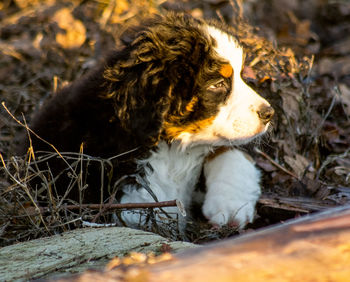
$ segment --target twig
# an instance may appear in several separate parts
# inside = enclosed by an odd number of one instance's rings
[[[177,200],[173,200],[169,201],[166,201],[150,203],[132,203],[114,204],[108,205],[107,209],[128,209],[149,208],[155,208],[164,207],[177,206],[176,201]],[[62,207],[64,207],[71,210],[82,208],[95,209],[99,209],[101,208],[101,204],[84,204],[80,205],[67,205]]]
[[[293,177],[294,178],[299,180],[299,177],[279,164],[276,162],[270,157],[268,155],[257,148],[255,147],[254,149],[257,153],[261,155],[268,160],[275,166],[287,174]]]
[[[112,223],[102,224],[96,223],[85,221],[82,220],[82,225],[88,227],[95,227],[93,228],[100,227],[113,227],[117,225],[116,223]]]
[[[64,205],[61,207],[70,210],[88,209],[97,210],[101,209],[101,206],[104,210],[123,209],[136,209],[155,208],[168,207],[177,206],[177,204],[176,200],[172,200],[170,201],[166,201],[150,203],[134,203],[112,204],[93,204],[71,205]],[[51,211],[49,207],[39,207],[39,209],[41,213],[47,212]],[[30,215],[34,215],[37,213],[32,213],[34,214],[28,214]]]
[[[334,161],[338,159],[344,159],[349,156],[350,156],[350,148],[343,153],[339,155],[332,154],[332,155],[327,156],[326,160],[322,163],[316,175],[316,179],[319,179],[320,176],[322,171],[326,168],[325,167]]]
[[[109,209],[113,204],[113,202],[115,199],[116,194],[118,190],[118,185],[128,177],[128,176],[125,175],[117,181],[114,185],[114,187],[116,187],[115,191],[114,191],[110,197],[110,198],[107,204],[101,205],[100,204],[101,209],[100,210],[93,219],[92,222],[93,223],[95,223],[99,217],[100,217],[102,213]]]
[[[116,158],[118,158],[125,155],[133,152],[138,150],[139,148],[140,150],[140,147],[136,147],[130,150],[119,154],[109,158],[106,160],[110,161]]]

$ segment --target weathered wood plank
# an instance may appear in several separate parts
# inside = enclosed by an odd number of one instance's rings
[[[49,237],[30,241],[6,247],[0,249],[0,281],[11,281],[19,279],[24,280],[38,278],[50,273],[62,273],[66,272],[71,273],[81,272],[89,268],[103,268],[108,261],[115,256],[120,256],[122,257],[130,252],[139,252],[146,253],[159,251],[163,244],[167,244],[171,250],[175,252],[185,248],[190,248],[195,246],[194,244],[179,242],[173,242],[155,234],[134,229],[118,227],[111,228],[102,228],[94,229],[90,228],[80,229]]]

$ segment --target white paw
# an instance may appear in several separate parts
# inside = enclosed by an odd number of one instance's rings
[[[206,178],[207,194],[206,194],[202,210],[204,214],[212,224],[220,226],[227,224],[232,226],[236,226],[241,229],[248,223],[253,222],[255,211],[255,206],[261,192],[259,183],[260,181],[260,174],[251,161],[245,157],[243,153],[238,150],[231,150],[225,152],[211,160],[207,162],[204,169],[204,173]]]
[[[237,227],[241,229],[248,223],[252,222],[254,218],[255,210],[256,199],[246,201],[238,199],[225,197],[221,195],[217,195],[212,197],[207,197],[203,205],[202,211],[205,216],[209,221],[209,222],[215,226],[222,226],[227,224],[233,227]]]

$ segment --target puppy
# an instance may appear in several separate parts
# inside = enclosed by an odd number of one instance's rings
[[[207,22],[181,14],[170,14],[163,16],[156,16],[129,30],[121,37],[121,44],[105,58],[104,63],[94,69],[84,77],[63,89],[48,101],[34,117],[30,127],[40,137],[53,145],[61,152],[77,152],[81,150],[88,155],[113,160],[113,176],[109,188],[124,175],[132,175],[137,181],[122,182],[119,199],[120,203],[179,200],[188,213],[194,189],[202,172],[205,178],[206,190],[202,211],[212,224],[220,226],[227,224],[235,225],[241,228],[253,220],[255,205],[260,195],[259,172],[237,147],[247,143],[267,131],[274,111],[270,104],[245,84],[241,77],[243,51],[236,36],[228,27],[213,21]],[[65,192],[66,186],[58,182],[58,178],[69,178],[66,171],[60,173],[65,164],[60,158],[49,158],[43,167],[49,167],[56,178],[56,188],[60,194],[76,199],[83,194],[85,202],[96,202],[111,195],[106,188],[102,197],[99,189],[101,172],[94,166],[85,165],[88,187],[80,190],[79,195],[75,191]],[[123,220],[130,225],[145,223],[145,219],[125,210],[121,215]],[[34,150],[39,151],[53,150],[44,142],[32,134],[31,139]],[[178,208],[164,208],[166,212],[178,214]],[[27,138],[20,152],[24,153],[29,144]],[[180,225],[186,225],[183,218]],[[129,151],[133,153],[119,155]]]

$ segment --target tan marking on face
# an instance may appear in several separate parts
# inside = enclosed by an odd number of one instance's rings
[[[215,116],[203,120],[197,121],[185,126],[174,126],[170,125],[165,127],[165,132],[169,139],[173,139],[175,138],[182,133],[186,132],[187,133],[191,133],[191,134],[200,132],[201,130],[210,126],[214,120]]]
[[[190,112],[194,111],[194,107],[198,101],[198,98],[197,97],[193,97],[190,102],[186,105],[186,111]]]
[[[222,65],[222,66],[220,70],[220,73],[223,77],[228,78],[232,76],[233,70],[232,66],[229,64],[226,64]]]

